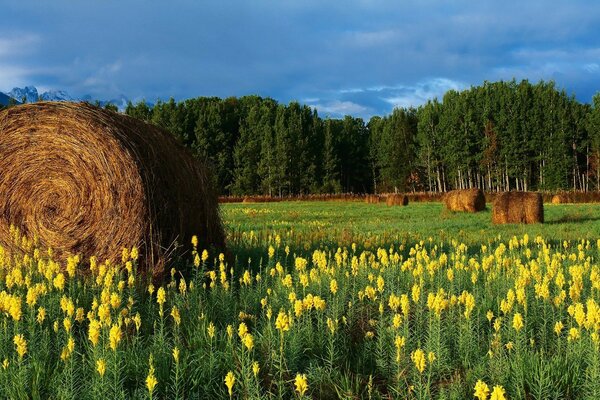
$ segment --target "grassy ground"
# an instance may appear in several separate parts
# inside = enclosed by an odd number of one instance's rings
[[[545,205],[545,223],[532,225],[513,224],[500,226],[491,224],[491,209],[475,214],[447,212],[441,203],[413,203],[406,207],[388,207],[383,204],[367,204],[360,202],[281,202],[256,204],[222,204],[222,213],[228,230],[235,243],[239,232],[253,231],[258,235],[280,234],[300,238],[311,247],[321,244],[346,246],[353,242],[362,243],[366,240],[376,241],[373,245],[389,244],[405,240],[411,241],[426,240],[431,237],[437,240],[452,238],[471,245],[500,240],[508,240],[514,236],[521,237],[526,233],[533,237],[540,235],[552,243],[582,239],[595,240],[600,237],[600,204],[588,204]]]

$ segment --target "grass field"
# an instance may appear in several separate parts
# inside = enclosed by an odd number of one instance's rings
[[[348,246],[353,242],[362,245],[366,241],[378,245],[387,245],[404,241],[413,242],[430,238],[438,240],[455,239],[468,244],[479,244],[502,240],[508,240],[514,236],[521,237],[526,233],[533,237],[540,235],[552,243],[582,239],[595,240],[600,237],[600,204],[583,204],[545,205],[545,223],[530,225],[511,224],[507,225],[492,225],[490,205],[486,211],[472,214],[448,212],[441,203],[413,203],[406,207],[388,207],[384,204],[368,204],[361,202],[281,202],[247,204],[237,203],[221,205],[222,214],[234,245],[238,245],[237,239],[241,232],[253,231],[259,236],[278,234],[292,238],[294,242],[309,243],[310,247],[322,245]],[[243,251],[249,250],[242,245],[238,250]]]
[[[124,249],[121,263],[106,263],[99,260],[55,260],[52,253],[13,230],[13,240],[23,248],[23,255],[9,256],[0,249],[0,398],[21,399],[33,398],[74,399],[88,398],[181,399],[245,398],[384,399],[600,399],[600,239],[599,205],[546,205],[546,225],[491,226],[489,211],[477,214],[445,213],[439,203],[421,203],[402,207],[334,202],[292,202],[262,204],[228,204],[221,207],[236,265],[226,265],[227,258],[190,245],[190,256],[173,264],[170,280],[155,286],[137,272],[137,249]]]

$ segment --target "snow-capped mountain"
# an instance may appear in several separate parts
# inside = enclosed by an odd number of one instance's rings
[[[36,87],[32,86],[27,86],[23,88],[14,87],[11,91],[5,94],[19,102],[23,102],[24,99],[26,103],[27,102],[33,102],[38,101],[39,95]]]
[[[75,100],[65,91],[59,90],[53,90],[45,92],[40,96],[42,100],[47,101],[71,101]]]
[[[0,104],[7,105],[13,98],[17,103],[28,102],[26,103],[35,102],[40,100],[47,101],[86,101],[91,103],[95,103],[97,99],[93,98],[89,95],[81,97],[74,97],[65,91],[63,90],[50,90],[40,94],[35,86],[27,86],[23,88],[14,87],[9,93],[4,93],[0,92]],[[102,107],[109,103],[117,106],[120,110],[124,110],[129,100],[125,95],[121,95],[113,99],[97,101]]]

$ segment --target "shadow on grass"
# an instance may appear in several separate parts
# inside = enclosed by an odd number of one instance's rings
[[[555,225],[567,223],[582,223],[589,222],[600,221],[600,216],[591,215],[573,214],[565,215],[559,218],[544,222],[549,225]]]

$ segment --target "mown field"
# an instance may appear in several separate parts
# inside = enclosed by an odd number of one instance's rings
[[[19,257],[10,257],[0,250],[0,398],[200,398],[431,399],[600,399],[600,266],[600,205],[546,205],[546,224],[538,225],[491,226],[489,211],[471,215],[445,212],[440,203],[423,203],[400,207],[347,202],[290,202],[262,204],[228,204],[221,207],[236,265],[225,265],[226,258],[189,245],[189,257],[173,262],[171,278],[163,285],[152,285],[137,272],[137,249],[124,249],[121,264],[108,264],[93,260],[55,260],[51,252],[12,232],[24,251]]]

